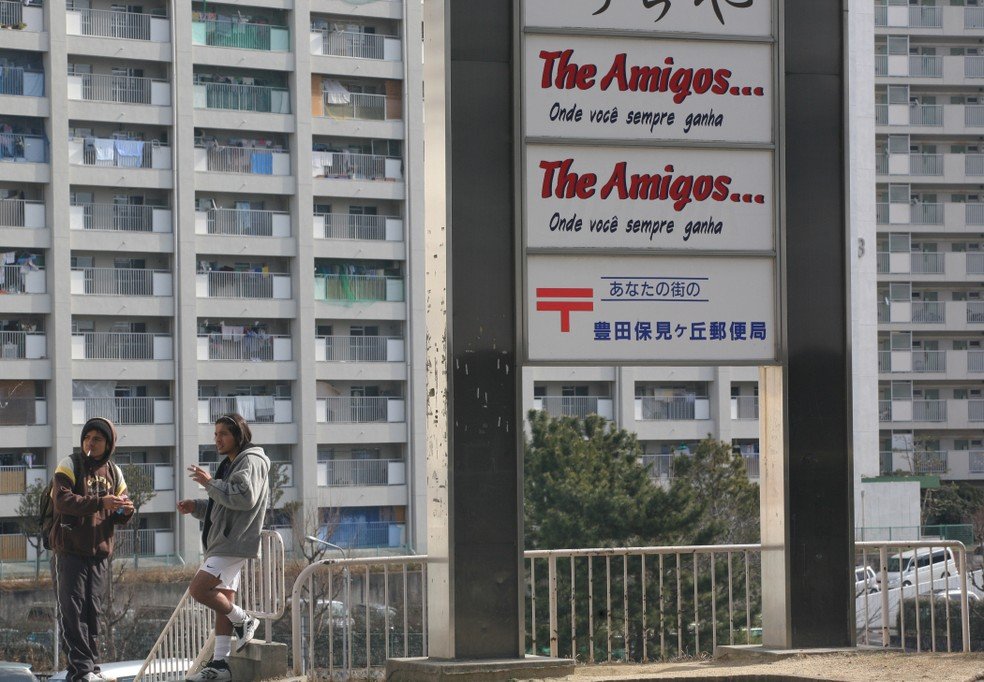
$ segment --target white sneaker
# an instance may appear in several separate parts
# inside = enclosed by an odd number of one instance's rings
[[[187,677],[185,682],[228,682],[232,680],[231,672],[226,660],[211,660],[202,668],[197,672]]]
[[[237,637],[236,652],[240,652],[253,638],[260,623],[259,619],[248,615],[245,620],[239,624],[233,624],[234,631]]]
[[[81,682],[106,682],[106,678],[102,677],[99,673],[91,672],[86,674],[82,679],[81,677]]]

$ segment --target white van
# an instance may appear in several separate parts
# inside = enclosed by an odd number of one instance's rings
[[[888,574],[888,583],[890,587],[909,586],[916,583],[918,570],[918,582],[922,584],[959,574],[957,564],[950,548],[946,547],[938,547],[932,548],[924,547],[916,549],[889,555],[887,568]]]

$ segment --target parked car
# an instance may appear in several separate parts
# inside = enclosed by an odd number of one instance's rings
[[[132,682],[144,663],[143,659],[105,663],[100,663],[101,674],[108,679],[118,682]],[[164,673],[175,673],[174,678],[183,677],[188,668],[192,665],[193,661],[186,659],[166,659],[155,666],[154,671]],[[49,682],[58,682],[68,680],[67,670],[63,670],[49,677]]]
[[[33,674],[31,666],[28,664],[13,662],[0,661],[0,682],[37,682],[37,677]]]
[[[918,570],[918,583],[927,583],[958,574],[958,568],[951,549],[947,547],[930,548],[924,547],[916,549],[889,555],[887,567],[889,587],[908,586],[912,585],[916,582]]]
[[[878,592],[878,582],[877,575],[871,566],[855,567],[855,595],[858,597],[866,593]]]

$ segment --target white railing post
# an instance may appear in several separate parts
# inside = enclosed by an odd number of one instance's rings
[[[548,598],[549,618],[550,640],[550,648],[551,656],[555,658],[558,656],[558,648],[559,634],[557,618],[557,584],[556,557],[552,555],[548,557],[548,577],[549,589]]]

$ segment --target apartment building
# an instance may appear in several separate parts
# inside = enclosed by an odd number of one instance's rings
[[[888,1],[875,3],[878,320],[880,455],[882,473],[900,470],[939,475],[945,480],[984,480],[984,174],[984,4],[975,0],[929,3]]]
[[[139,0],[120,5],[105,0],[0,0],[0,399],[0,561],[34,558],[17,529],[14,513],[24,487],[50,476],[58,460],[76,448],[80,425],[90,416],[109,416],[120,428],[117,462],[137,465],[148,473],[156,491],[137,528],[125,531],[124,545],[139,536],[141,553],[196,560],[200,552],[198,523],[175,513],[175,500],[202,494],[184,475],[187,464],[216,465],[212,421],[223,412],[238,411],[253,425],[254,439],[287,474],[283,502],[300,501],[307,529],[349,551],[383,551],[423,547],[423,414],[423,330],[412,313],[423,308],[422,246],[413,234],[422,225],[421,44],[420,4],[389,0],[258,0],[246,2]]]

